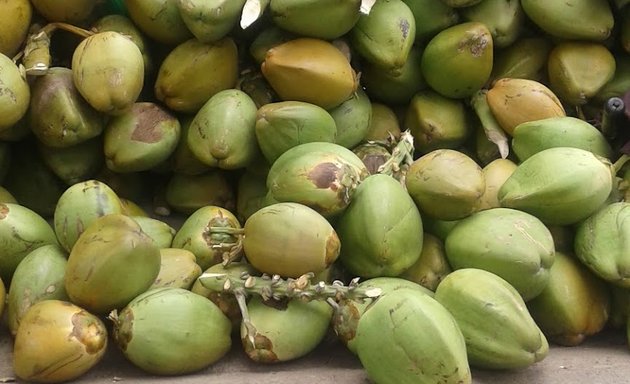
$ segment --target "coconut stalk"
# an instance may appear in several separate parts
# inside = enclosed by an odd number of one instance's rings
[[[55,22],[47,24],[43,27],[39,28],[35,25],[34,31],[29,34],[24,50],[15,57],[14,62],[22,58],[22,65],[24,66],[26,75],[39,76],[45,75],[50,67],[51,63],[50,47],[51,43],[51,37],[56,30],[64,30],[85,38],[94,34],[94,32],[83,29],[67,23],[59,22]]]
[[[506,159],[509,153],[509,141],[506,134],[494,117],[488,104],[487,97],[487,90],[480,90],[471,97],[470,103],[478,118],[489,141],[497,145],[501,158]]]
[[[296,279],[291,278],[283,279],[278,275],[270,276],[266,274],[259,276],[253,276],[244,271],[237,279],[226,273],[203,273],[198,279],[205,288],[217,292],[227,292],[233,294],[238,302],[246,332],[248,342],[255,346],[255,336],[257,331],[250,319],[247,307],[247,296],[254,294],[258,295],[264,300],[275,300],[294,299],[306,301],[317,300],[326,300],[334,309],[338,310],[337,302],[341,300],[355,300],[361,302],[365,300],[377,298],[381,293],[381,288],[362,288],[358,287],[359,278],[353,278],[347,286],[337,279],[331,285],[321,281],[317,283],[311,282],[315,274],[311,273],[305,274]]]
[[[389,141],[396,144],[391,151],[391,157],[383,164],[378,168],[377,173],[385,174],[395,178],[405,185],[405,177],[406,173],[413,161],[414,146],[413,137],[408,129],[402,133],[397,143],[395,143],[394,137],[390,135]],[[388,148],[392,145],[386,145]]]

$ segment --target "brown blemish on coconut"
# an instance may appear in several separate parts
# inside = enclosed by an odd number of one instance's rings
[[[371,154],[366,156],[366,157],[362,159],[363,162],[366,166],[370,174],[374,174],[378,173],[379,167],[385,163],[391,157],[383,154]]]
[[[274,309],[280,311],[286,311],[288,308],[289,303],[290,299],[288,298],[284,298],[276,299],[270,298],[272,299],[264,300],[263,299],[262,304],[266,306]]]
[[[332,322],[335,331],[342,342],[346,345],[355,338],[359,320],[361,315],[352,300],[344,299],[339,305],[339,310],[335,311]]]
[[[410,28],[410,24],[408,20],[406,19],[400,19],[399,22],[399,27],[402,34],[403,41],[404,40],[406,40],[408,36]]]
[[[125,309],[119,313],[115,310],[109,314],[108,318],[113,321],[114,325],[114,329],[113,336],[117,344],[122,351],[126,351],[133,337],[132,331],[134,320],[133,310]]]
[[[160,129],[160,125],[174,119],[172,116],[155,104],[149,103],[139,103],[133,106],[132,112],[136,117],[136,122],[135,127],[131,135],[131,140],[148,143],[155,143],[160,141],[163,135]]]
[[[491,47],[490,44],[490,36],[485,33],[469,32],[466,37],[459,43],[458,48],[458,52],[470,51],[469,52],[473,58],[481,57],[485,53],[486,49]]]
[[[273,344],[270,339],[262,335],[257,333],[254,338],[254,345],[246,338],[242,340],[244,349],[247,354],[253,361],[265,363],[274,363],[279,361],[278,357],[273,351]]]
[[[340,246],[341,246],[339,237],[334,230],[327,239],[326,244],[326,253],[324,262],[325,262],[326,267],[330,266],[338,258],[340,251]]]
[[[50,68],[47,74],[42,76],[33,87],[33,94],[32,99],[38,101],[30,104],[34,114],[44,113],[45,109],[50,107],[51,101],[60,94],[66,93],[73,96],[76,96],[80,95],[73,82],[72,70],[65,68],[58,67],[54,68]]]
[[[2,220],[8,217],[9,211],[10,211],[8,206],[5,204],[0,203],[0,220]]]
[[[71,319],[73,327],[70,337],[76,338],[78,340],[85,346],[85,349],[88,354],[95,354],[101,352],[106,345],[107,337],[105,330],[96,318],[84,311],[81,311],[74,314]]]
[[[314,185],[318,188],[325,189],[338,190],[338,185],[336,182],[338,178],[338,173],[340,169],[336,164],[329,162],[317,164],[307,175],[308,179],[312,181]]]

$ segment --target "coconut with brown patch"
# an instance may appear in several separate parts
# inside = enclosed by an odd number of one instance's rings
[[[104,134],[104,143],[105,161],[108,168],[116,172],[137,172],[150,169],[164,162],[174,151],[180,138],[181,127],[178,119],[167,110],[159,105],[151,102],[137,102],[128,111],[114,117],[109,121]]]
[[[335,332],[341,341],[351,352],[356,354],[356,336],[357,328],[362,316],[369,307],[375,301],[371,300],[366,300],[360,301],[347,298],[340,299],[335,308],[331,324]],[[433,292],[415,282],[396,277],[378,277],[365,280],[358,285],[359,289],[371,290],[376,289],[380,291],[379,299],[400,289],[409,289],[416,290],[429,296],[433,296]]]
[[[181,288],[163,287],[150,290],[138,296],[119,312],[113,311],[108,318],[114,322],[113,336],[116,344],[126,358],[136,366],[148,373],[158,375],[181,375],[201,370],[211,365],[220,359],[231,349],[231,325],[229,320],[213,302],[202,296]]]
[[[56,383],[73,380],[83,375],[101,361],[107,349],[108,341],[107,329],[103,323],[98,317],[67,301],[55,300],[43,300],[34,305],[25,313],[15,338],[13,353],[13,371],[18,378],[30,382]]]
[[[391,73],[400,74],[415,40],[416,34],[416,25],[414,16],[409,6],[401,0],[376,1],[368,15],[362,14],[358,21],[349,34],[353,47],[361,57],[370,63],[386,70]]]
[[[392,156],[386,145],[376,142],[366,142],[355,147],[351,150],[363,161],[371,175],[378,173],[379,167],[386,163]]]
[[[208,205],[198,209],[188,216],[176,233],[171,246],[175,248],[180,248],[191,251],[196,257],[196,261],[203,270],[227,260],[233,261],[239,258],[240,254],[230,254],[231,251],[239,246],[240,241],[238,236],[228,232],[233,231],[237,232],[241,229],[241,225],[233,213],[226,209],[218,206]]]
[[[85,101],[76,88],[73,82],[72,72],[69,68],[54,67],[49,69],[45,75],[37,77],[31,88],[31,101],[28,116],[30,127],[37,138],[45,145],[51,147],[67,147],[75,145],[100,135],[104,127],[104,121],[101,115]]]
[[[241,326],[241,341],[246,354],[252,360],[261,363],[275,363],[284,362],[296,359],[305,355],[317,347],[326,335],[332,315],[332,308],[324,301],[315,300],[308,302],[300,300],[288,300],[277,301],[272,299],[265,301],[260,297],[256,296],[251,298],[247,306],[249,317],[249,327],[242,321]]]
[[[423,52],[421,63],[422,73],[429,86],[442,95],[453,98],[464,98],[469,97],[482,88],[489,78],[492,70],[493,60],[493,41],[491,33],[485,25],[479,22],[465,22],[450,27],[441,31],[429,41]]]
[[[301,203],[314,209],[325,217],[331,217],[340,213],[347,207],[356,188],[363,179],[369,175],[367,168],[358,156],[348,149],[338,144],[319,142],[300,144],[284,152],[272,165],[267,178],[267,187],[272,197],[278,201]]]

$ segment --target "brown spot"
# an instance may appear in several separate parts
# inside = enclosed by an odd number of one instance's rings
[[[326,267],[330,266],[338,257],[340,252],[340,240],[338,236],[334,230],[333,230],[331,234],[328,238],[326,242],[326,248],[325,263]]]
[[[489,36],[484,33],[479,34],[477,33],[469,33],[468,38],[463,39],[458,46],[458,52],[462,52],[468,50],[473,57],[479,57],[483,55],[488,47],[490,42],[489,40]]]
[[[85,347],[87,354],[95,354],[101,352],[106,345],[107,339],[106,331],[98,318],[96,318],[84,311],[81,311],[74,314],[71,319],[73,327],[70,337],[73,337],[80,341]]]
[[[126,351],[127,348],[133,337],[132,333],[132,329],[134,321],[133,311],[129,310],[122,310],[119,315],[114,311],[109,317],[114,323],[114,330],[113,335],[116,341],[116,343],[122,351]]]
[[[274,363],[279,361],[278,357],[273,351],[273,343],[266,337],[257,333],[254,338],[254,345],[252,345],[247,338],[243,338],[242,342],[244,349],[247,354],[253,361],[265,363]]]
[[[231,321],[234,329],[239,329],[242,317],[238,303],[237,299],[230,293],[214,292],[209,292],[206,297],[219,307],[219,308]]]
[[[399,27],[402,33],[403,40],[407,39],[407,37],[409,33],[410,26],[409,21],[405,19],[401,19],[399,22]]]
[[[339,309],[334,313],[332,321],[333,327],[336,333],[342,342],[346,344],[355,338],[359,320],[361,316],[353,300],[345,299],[339,303]]]
[[[378,168],[382,165],[391,157],[383,154],[371,154],[366,156],[362,160],[365,165],[370,173],[370,174],[374,174],[378,173]]]
[[[288,298],[281,298],[283,299],[275,300],[276,299],[263,300],[262,303],[264,305],[273,308],[277,310],[283,311],[287,310],[288,306],[289,300]]]
[[[50,106],[51,103],[54,98],[59,98],[62,94],[79,95],[78,91],[74,85],[73,80],[72,71],[66,68],[56,67],[49,70],[47,74],[37,79],[32,88],[33,90],[33,100],[37,101],[30,104],[34,114],[44,113],[45,109]]]
[[[234,228],[235,226],[231,219],[228,217],[223,215],[223,211],[219,210],[216,216],[213,216],[208,222],[202,234],[203,238],[208,245],[211,246],[221,243],[227,242],[232,243],[237,242],[234,236],[228,233],[218,232],[214,232],[209,229],[213,227],[224,228]]]
[[[132,112],[136,115],[137,122],[134,130],[131,135],[131,140],[149,143],[155,143],[160,141],[163,136],[159,126],[163,122],[171,120],[174,120],[174,117],[156,105],[151,103],[139,103],[133,106]]]
[[[10,210],[9,208],[6,204],[0,203],[0,220],[5,219],[8,215]]]
[[[328,162],[324,163],[321,163],[314,167],[307,175],[308,179],[312,181],[314,185],[318,188],[325,189],[337,190],[338,187],[336,182],[338,178],[338,173],[340,169],[336,164]]]

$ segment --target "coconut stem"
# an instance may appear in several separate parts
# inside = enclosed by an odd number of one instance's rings
[[[235,243],[223,243],[212,245],[212,248],[224,250],[222,254],[222,265],[227,266],[238,259],[240,257],[243,247],[242,241],[242,237],[238,237],[237,242]]]
[[[377,298],[382,291],[377,288],[366,289],[358,287],[358,278],[353,279],[346,287],[341,281],[335,281],[331,284],[327,284],[322,281],[315,284],[311,281],[315,274],[311,273],[303,275],[296,279],[291,278],[283,279],[278,275],[272,275],[252,276],[245,272],[237,280],[225,273],[204,273],[199,278],[200,283],[207,289],[217,292],[241,292],[245,294],[258,294],[265,300],[279,300],[285,298],[305,300],[303,301],[334,299],[334,300],[349,299],[362,302],[363,300]]]
[[[24,66],[27,75],[34,75],[38,76],[46,74],[51,64],[50,45],[51,43],[49,34],[42,29],[38,32],[29,35],[27,42],[23,51],[22,64]]]
[[[624,154],[613,164],[613,167],[615,175],[619,172],[624,165],[630,160],[630,155]]]
[[[361,181],[361,178],[357,171],[356,173],[351,165],[343,165],[343,169],[342,176],[339,180],[339,184],[344,194],[343,195],[342,200],[345,205],[347,205],[350,203],[352,194],[356,189]]]
[[[42,29],[45,33],[49,35],[56,30],[59,29],[67,31],[84,38],[90,37],[90,36],[94,35],[94,32],[66,23],[62,22],[54,22],[48,24],[44,27]]]
[[[219,233],[224,234],[228,234],[236,236],[243,236],[245,232],[243,228],[225,227],[216,227],[212,226],[214,227],[209,227],[209,232],[212,234],[217,234]]]
[[[210,245],[214,249],[218,249],[223,250],[222,258],[223,260],[222,265],[227,266],[238,258],[243,248],[243,243],[244,229],[240,228],[217,226],[208,227],[208,232],[211,234],[227,234],[236,238],[236,242],[230,243],[220,243]]]
[[[285,280],[278,275],[271,276],[263,275],[259,277],[250,275],[245,271],[239,278],[234,278],[225,273],[204,273],[198,278],[203,287],[215,292],[229,292],[235,296],[242,316],[242,323],[245,327],[246,339],[255,349],[255,336],[257,331],[250,318],[247,306],[247,294],[257,294],[264,300],[298,299],[306,301],[317,300],[324,300],[335,309],[338,310],[337,300],[348,299],[362,302],[366,299],[374,299],[381,294],[380,288],[358,288],[358,278],[353,279],[346,287],[341,281],[335,281],[331,284],[320,282],[316,284],[312,284],[313,272],[303,275],[296,279],[289,278]]]
[[[480,122],[489,141],[497,145],[500,154],[503,159],[507,158],[509,151],[508,137],[495,118],[490,109],[487,99],[487,90],[484,89],[479,91],[470,98],[470,103],[480,121]]]
[[[40,76],[46,74],[51,64],[51,57],[50,53],[51,37],[54,32],[58,29],[64,30],[80,36],[84,38],[91,36],[95,33],[67,23],[59,22],[54,22],[48,24],[41,28],[35,30],[29,34],[24,50],[19,53],[14,60],[22,58],[22,64],[25,68],[26,75]]]
[[[413,163],[414,145],[413,137],[408,129],[407,131],[402,132],[399,140],[395,147],[394,147],[390,158],[378,168],[377,173],[387,174],[388,175],[402,180],[409,166]]]
[[[255,348],[255,336],[257,331],[250,318],[247,306],[247,296],[244,290],[237,288],[232,292],[236,298],[241,314],[242,318],[242,322],[245,327],[246,331],[246,338],[253,348]]]

